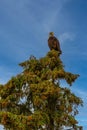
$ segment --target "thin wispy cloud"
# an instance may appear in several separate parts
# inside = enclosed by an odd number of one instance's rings
[[[64,32],[66,33],[62,33],[59,38],[60,38],[61,43],[63,43],[67,41],[74,41],[76,36],[75,35],[74,33],[70,32]]]

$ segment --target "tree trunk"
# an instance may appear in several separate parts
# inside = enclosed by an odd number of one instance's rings
[[[47,127],[47,130],[54,130],[54,121],[52,117],[50,115],[50,121]]]

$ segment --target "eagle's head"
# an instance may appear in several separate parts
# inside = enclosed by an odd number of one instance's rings
[[[54,35],[53,31],[52,33],[51,31],[49,34],[49,37],[53,37]]]

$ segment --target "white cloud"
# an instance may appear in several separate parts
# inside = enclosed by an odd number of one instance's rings
[[[4,130],[4,128],[1,124],[0,126],[0,130]]]
[[[61,42],[62,43],[63,43],[68,40],[71,41],[75,40],[75,34],[74,34],[70,32],[66,32],[62,34],[59,36],[59,38]]]

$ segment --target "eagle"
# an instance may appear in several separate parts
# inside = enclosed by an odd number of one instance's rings
[[[50,32],[49,35],[48,41],[48,45],[50,49],[50,50],[54,50],[53,49],[59,52],[59,54],[62,54],[62,52],[60,48],[60,44],[58,39],[55,37],[53,32]]]

